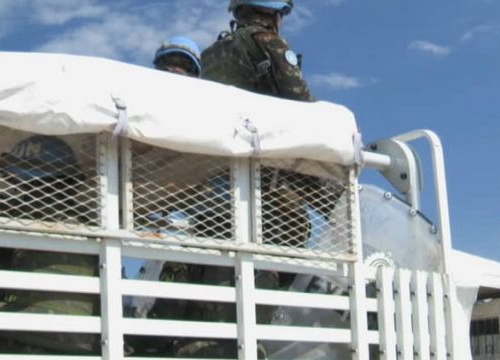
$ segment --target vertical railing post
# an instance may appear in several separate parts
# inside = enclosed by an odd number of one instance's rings
[[[120,188],[121,190],[121,212],[123,229],[133,230],[134,226],[133,209],[133,204],[132,163],[132,141],[125,138],[121,140],[119,150],[119,159],[121,163],[121,167],[120,180],[121,184]]]
[[[429,300],[429,327],[430,339],[431,357],[436,360],[442,360],[447,359],[447,351],[445,335],[445,320],[443,311],[444,307],[443,295],[442,276],[433,272],[430,276],[428,284]]]
[[[251,209],[252,211],[252,233],[252,237],[253,241],[260,244],[263,243],[263,235],[262,230],[263,226],[262,215],[262,200],[261,165],[259,160],[255,159],[250,161],[250,169],[251,179],[250,179],[252,187],[251,189],[252,193],[251,195],[252,205]]]
[[[122,315],[122,299],[120,287],[121,275],[121,243],[117,240],[105,240],[102,244],[100,268],[101,284],[101,318],[102,336],[101,340],[102,350],[102,355],[104,360],[118,360],[123,359],[123,334],[121,329]]]
[[[379,267],[377,270],[377,291],[378,307],[378,319],[380,339],[380,360],[397,360],[396,345],[395,318],[394,319],[395,309],[395,305],[393,297],[394,291],[393,286],[394,270],[384,267]]]
[[[411,282],[413,296],[412,319],[414,330],[414,340],[415,360],[431,360],[430,354],[429,320],[429,314],[427,294],[427,279],[428,275],[424,272],[420,271],[415,271],[412,276],[412,284]]]
[[[250,254],[237,253],[235,274],[236,278],[235,284],[236,290],[237,326],[238,359],[243,360],[257,360],[257,355],[256,321],[255,304],[255,292],[254,265]],[[235,159],[233,162],[233,180],[235,203],[234,201],[235,221],[235,237],[237,242],[242,243],[247,243],[251,242],[253,232],[252,219],[252,200],[250,166],[250,161],[247,159]]]
[[[257,359],[257,342],[255,329],[256,325],[255,300],[254,275],[254,268],[251,255],[239,253],[236,258],[236,267],[235,271],[236,279],[237,316],[238,322],[237,327],[238,331],[238,358],[241,360],[248,360]]]
[[[460,343],[461,339],[457,328],[461,328],[459,319],[460,315],[455,313],[460,310],[460,303],[457,294],[457,288],[453,279],[453,274],[443,274],[444,307],[445,311],[444,314],[446,326],[446,337],[447,355],[449,359],[458,359],[460,355],[460,351],[462,344]]]
[[[120,284],[121,278],[121,245],[118,240],[102,239],[100,259],[101,317],[102,335],[101,333],[102,355],[103,360],[118,360],[123,359],[123,353],[122,310],[122,297]],[[101,170],[104,185],[101,196],[105,198],[103,212],[103,225],[106,230],[118,230],[120,226],[119,219],[119,177],[118,154],[118,139],[113,138],[108,134],[101,135],[99,140],[105,143],[105,155],[100,157],[105,162],[101,164]]]
[[[352,194],[351,205],[351,214],[352,230],[353,248],[357,256],[357,260],[349,265],[350,290],[349,292],[350,302],[352,359],[355,360],[365,360],[369,358],[368,330],[367,323],[366,289],[365,286],[365,275],[362,250],[361,223],[360,213],[359,192],[357,179],[354,173],[354,169],[350,169],[349,182],[350,185],[349,193]]]
[[[394,281],[395,299],[395,308],[397,336],[398,358],[404,360],[412,360],[414,357],[412,319],[412,307],[410,293],[410,278],[411,274],[409,270],[398,268],[395,273]]]

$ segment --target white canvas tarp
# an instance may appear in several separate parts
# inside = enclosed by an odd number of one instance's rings
[[[298,158],[330,162],[345,165],[353,164],[358,150],[356,144],[357,128],[353,114],[346,107],[323,101],[311,103],[279,99],[249,92],[208,81],[171,74],[139,66],[99,58],[54,54],[0,52],[0,125],[20,130],[50,135],[109,132],[150,144],[179,151],[224,156],[275,158]],[[124,105],[126,110],[117,110]]]

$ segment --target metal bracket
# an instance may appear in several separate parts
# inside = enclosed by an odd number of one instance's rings
[[[406,199],[416,211],[420,209],[420,194],[423,188],[423,181],[421,160],[415,151],[407,144],[399,140],[391,139],[384,139],[370,144],[366,147],[368,151],[380,154],[387,155],[390,159],[390,166],[380,170],[381,174],[400,192],[405,195]]]

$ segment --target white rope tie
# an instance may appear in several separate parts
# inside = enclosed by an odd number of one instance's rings
[[[116,125],[112,133],[113,137],[124,137],[128,134],[129,126],[128,120],[127,107],[125,103],[121,98],[112,96],[112,99],[118,112],[118,120]]]
[[[261,147],[260,140],[257,127],[248,119],[243,120],[243,127],[248,131],[251,133],[252,139],[251,144],[254,149],[254,154],[257,155],[261,152]]]

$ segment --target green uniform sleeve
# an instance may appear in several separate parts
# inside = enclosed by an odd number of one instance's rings
[[[315,101],[305,81],[299,65],[290,63],[287,59],[285,55],[290,49],[286,41],[275,33],[267,32],[255,34],[254,39],[259,46],[268,54],[271,61],[273,77],[281,97],[294,100],[309,101]]]

